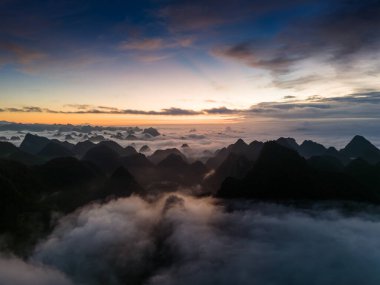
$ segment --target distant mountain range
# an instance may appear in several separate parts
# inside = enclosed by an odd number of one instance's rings
[[[27,133],[19,148],[9,142],[0,142],[0,233],[5,233],[11,237],[7,244],[17,250],[23,250],[51,228],[53,222],[52,213],[66,214],[92,201],[103,201],[114,198],[132,195],[158,195],[163,192],[187,189],[198,195],[212,195],[222,198],[244,198],[277,201],[294,201],[341,200],[380,203],[380,150],[362,136],[355,136],[343,149],[327,148],[319,143],[307,140],[299,144],[292,138],[282,138],[267,142],[253,141],[248,144],[241,139],[230,145],[217,151],[206,161],[193,161],[186,156],[187,145],[181,148],[184,152],[175,148],[157,150],[147,157],[145,153],[148,146],[141,148],[139,152],[131,146],[123,147],[111,140],[102,141],[96,144],[88,140],[74,144]]]

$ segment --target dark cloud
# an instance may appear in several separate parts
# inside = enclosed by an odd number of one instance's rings
[[[230,109],[225,107],[221,107],[217,108],[213,108],[204,110],[205,113],[210,114],[234,114],[239,113],[239,110]]]
[[[265,43],[261,43],[243,42],[229,47],[215,48],[212,51],[213,54],[217,56],[222,56],[237,60],[256,68],[261,68],[270,70],[277,73],[285,73],[289,71],[289,67],[294,63],[302,59],[306,58],[306,55],[298,55],[291,53],[288,54],[284,52],[282,48],[275,50],[270,51],[268,47],[265,47]]]
[[[4,108],[0,109],[0,112],[22,112],[20,113],[24,112],[26,113],[33,112],[43,112],[46,110],[39,107],[33,106],[24,106],[26,107],[18,108],[11,107],[9,108]]]
[[[205,113],[202,111],[196,111],[187,109],[175,108],[171,108],[163,109],[160,111],[150,111],[127,109],[119,109],[114,107],[100,106],[82,105],[70,104],[64,106],[73,108],[75,110],[62,111],[64,110],[54,110],[50,109],[31,106],[28,106],[20,108],[4,108],[0,109],[0,112],[43,112],[48,113],[71,114],[114,114],[147,115],[163,115],[176,116],[195,115],[199,115]]]
[[[278,118],[308,119],[335,118],[379,118],[380,113],[380,109],[379,105],[380,101],[380,92],[371,92],[369,93],[361,93],[348,95],[340,97],[335,97],[325,98],[318,96],[314,96],[304,101],[278,102],[270,102],[260,103],[251,107],[247,112],[257,115]]]
[[[286,96],[284,96],[283,99],[288,100],[296,99],[296,96],[288,95]]]
[[[361,93],[355,94],[348,96],[337,97],[329,98],[319,98],[315,99],[315,101],[328,102],[338,103],[367,104],[372,104],[376,105],[380,103],[380,92],[371,92],[367,93]],[[313,98],[309,99],[313,101]]]
[[[125,114],[146,115],[170,115],[174,116],[195,115],[199,115],[203,113],[201,112],[192,110],[177,108],[172,107],[174,108],[163,109],[160,111],[151,111],[133,110],[127,109],[123,110],[111,111],[104,111],[104,114],[105,113],[112,113]],[[98,112],[103,112],[102,110]],[[95,110],[93,111],[97,111],[99,110]]]
[[[319,12],[306,16],[301,16],[294,19],[278,33],[263,39],[252,38],[235,44],[214,48],[213,53],[218,56],[222,56],[237,60],[256,68],[270,70],[276,78],[275,85],[282,88],[288,88],[298,84],[317,80],[322,74],[307,75],[290,81],[279,76],[289,73],[294,70],[296,64],[305,59],[314,59],[327,64],[331,64],[342,72],[348,72],[347,68],[353,69],[357,60],[368,57],[377,53],[380,46],[380,35],[376,27],[380,27],[380,2],[376,0],[352,1],[334,1],[313,2]],[[373,68],[373,63],[360,72],[370,72]]]
[[[338,97],[330,97],[312,96],[305,100],[297,100],[292,96],[288,97],[282,102],[264,102],[253,105],[248,109],[229,109],[225,107],[203,110],[208,114],[230,114],[241,115],[247,117],[257,117],[299,119],[303,119],[340,118],[380,118],[380,92],[368,92],[366,93],[359,93]]]

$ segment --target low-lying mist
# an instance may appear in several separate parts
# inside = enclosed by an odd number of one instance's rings
[[[267,203],[237,202],[227,205],[223,201],[210,198],[194,198],[178,194],[164,196],[153,201],[146,201],[138,197],[125,198],[87,206],[61,219],[58,226],[45,240],[41,241],[27,260],[23,261],[15,257],[3,256],[0,260],[0,284],[157,284],[258,284],[262,285],[299,284],[353,284],[380,285],[380,275],[378,269],[380,262],[380,218],[377,212],[371,214],[357,213],[344,214],[337,208],[314,207],[307,210]]]

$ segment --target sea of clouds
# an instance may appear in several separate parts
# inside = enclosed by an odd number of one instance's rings
[[[254,140],[266,141],[276,139],[282,136],[295,138],[300,145],[304,139],[312,140],[324,144],[326,147],[333,146],[339,149],[344,147],[352,138],[356,134],[363,135],[379,148],[380,146],[380,126],[379,121],[373,120],[345,120],[337,120],[335,124],[328,121],[294,121],[278,120],[256,121],[232,124],[198,125],[165,125],[153,126],[159,131],[161,135],[156,137],[145,137],[137,134],[135,139],[118,139],[117,133],[121,133],[126,137],[128,132],[121,130],[111,130],[107,128],[89,133],[68,132],[51,129],[37,132],[26,129],[21,131],[0,131],[0,137],[9,141],[16,145],[20,145],[26,133],[28,132],[51,139],[66,140],[74,144],[80,141],[84,141],[89,137],[103,136],[104,138],[113,140],[124,147],[130,145],[134,147],[138,150],[144,145],[148,145],[151,151],[146,153],[148,155],[158,149],[173,148],[178,148],[189,157],[197,159],[211,156],[214,151],[233,143],[238,139],[242,138],[248,143]],[[187,144],[189,148],[182,148],[182,144]],[[18,137],[20,140],[11,140],[12,137]],[[67,136],[72,137],[67,140]],[[141,129],[146,128],[141,126]]]
[[[265,285],[302,284],[334,285],[338,284],[353,285],[361,284],[376,285],[380,284],[379,266],[380,262],[380,211],[376,208],[364,208],[360,211],[343,211],[340,206],[317,206],[304,208],[266,203],[236,201],[231,203],[211,198],[195,198],[180,194],[169,194],[148,202],[138,197],[123,198],[103,204],[91,204],[61,219],[58,225],[51,234],[39,243],[29,257],[23,260],[13,256],[1,256],[0,261],[0,284],[28,285],[63,284],[79,285],[114,284],[147,284],[151,285],[190,284],[253,284]]]

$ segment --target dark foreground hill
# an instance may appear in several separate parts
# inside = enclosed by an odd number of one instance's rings
[[[17,251],[23,251],[30,245],[37,241],[40,236],[49,231],[54,224],[54,215],[68,213],[93,201],[102,201],[110,198],[124,197],[143,191],[132,175],[125,169],[116,169],[112,174],[108,175],[91,162],[81,161],[72,157],[64,157],[51,160],[41,165],[29,166],[7,159],[0,159],[0,234],[6,242],[2,245]]]
[[[288,148],[276,142],[265,143],[260,155],[248,173],[242,179],[230,177],[226,178],[217,194],[218,197],[229,198],[250,198],[270,200],[347,200],[373,202],[376,203],[380,202],[379,179],[374,179],[380,175],[378,168],[364,162],[355,168],[351,164],[359,164],[354,161],[342,172],[338,166],[335,170],[331,165],[331,161],[319,161],[318,167],[313,167],[313,163],[308,163],[308,161],[297,153],[294,149]],[[363,172],[370,177],[363,177]],[[363,171],[362,168],[368,168]]]

